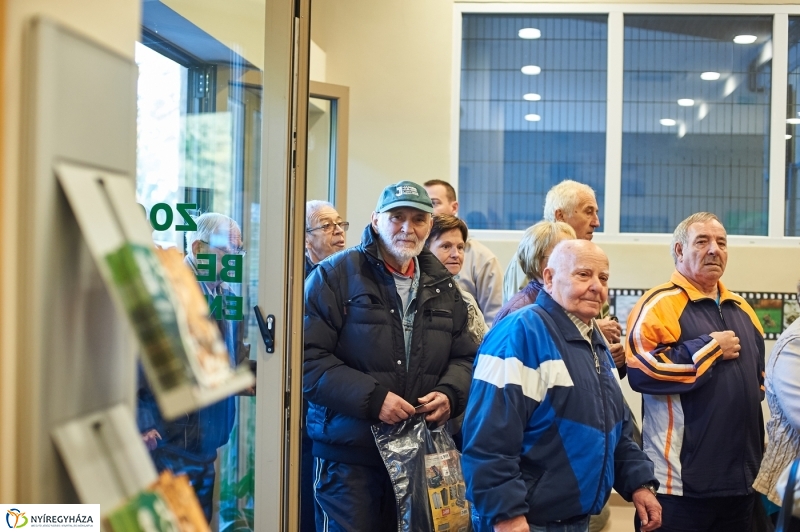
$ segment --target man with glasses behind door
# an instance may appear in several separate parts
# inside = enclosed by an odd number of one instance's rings
[[[213,498],[215,479],[215,462],[219,448],[228,442],[236,413],[236,398],[232,396],[172,421],[166,421],[161,416],[152,393],[140,371],[139,380],[137,420],[140,431],[159,472],[168,468],[176,474],[187,474],[207,519],[210,523],[213,512]],[[240,227],[233,219],[219,213],[204,213],[196,219],[197,230],[187,234],[187,254],[184,260],[197,277],[201,292],[208,298],[220,297],[217,301],[224,305],[225,298],[235,295],[229,284],[224,282],[226,265],[222,258],[244,254]],[[249,345],[243,343],[243,319],[229,319],[231,313],[222,307],[216,321],[229,353],[231,365],[235,366],[249,358]]]
[[[342,250],[345,246],[345,233],[349,228],[349,222],[345,222],[330,202],[319,200],[311,200],[306,203],[305,274],[306,278],[318,263],[334,253]]]
[[[394,489],[371,432],[373,423],[398,423],[419,412],[431,423],[442,424],[464,411],[477,345],[467,330],[467,308],[450,273],[424,245],[432,226],[433,203],[423,187],[407,180],[385,187],[358,246],[342,251],[321,262],[307,278],[305,294],[304,353],[304,395],[309,402],[308,431],[313,441],[317,530],[359,532],[396,532],[398,528]]]
[[[349,228],[349,222],[345,222],[330,202],[319,200],[311,200],[306,203],[305,274],[306,279],[318,263],[345,247],[345,233]],[[301,513],[300,532],[312,532],[316,531],[313,483],[313,463],[312,442],[306,429],[306,414],[308,410],[308,402],[304,399],[301,422],[302,442],[301,469]]]

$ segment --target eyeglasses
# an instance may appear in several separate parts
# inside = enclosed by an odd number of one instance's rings
[[[335,226],[338,226],[341,230],[345,232],[349,230],[350,223],[345,221],[340,222],[327,222],[317,227],[308,229],[305,231],[309,233],[318,230],[322,230],[323,233],[329,233],[333,231]]]
[[[210,242],[200,241],[204,243],[210,247],[217,249],[221,251],[226,255],[239,255],[243,256],[246,255],[246,250],[241,246],[234,248],[216,246],[209,243]]]

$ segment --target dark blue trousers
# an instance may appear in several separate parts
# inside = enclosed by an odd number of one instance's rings
[[[662,507],[662,526],[658,530],[662,532],[751,532],[753,511],[757,493],[751,495],[727,497],[698,498],[657,494],[657,498]],[[640,523],[637,515],[634,520],[636,532],[640,530]]]
[[[396,501],[389,475],[384,467],[373,467],[350,464],[315,458],[315,478],[314,487],[316,502],[316,516],[317,532],[394,532],[398,530],[396,511]]]

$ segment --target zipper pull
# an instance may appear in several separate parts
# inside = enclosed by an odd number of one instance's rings
[[[596,371],[599,375],[601,373],[599,359],[594,349],[592,349],[593,355],[594,355],[594,359]]]

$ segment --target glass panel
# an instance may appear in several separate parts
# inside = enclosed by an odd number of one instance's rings
[[[309,101],[308,129],[307,170],[307,188],[306,195],[309,200],[318,199],[334,202],[333,188],[335,179],[335,173],[332,167],[332,157],[331,148],[333,144],[333,136],[332,111],[335,103],[329,100],[311,97]]]
[[[721,218],[729,234],[767,235],[772,23],[772,16],[625,16],[622,196],[620,228],[622,232],[671,233],[679,222],[694,212],[711,211]]]
[[[193,269],[230,353],[232,365],[251,364],[260,336],[252,309],[257,302],[259,247],[262,71],[264,43],[264,5],[257,2],[232,2],[211,12],[193,2],[175,3],[175,11],[160,3],[144,1],[143,6],[143,44],[137,44],[136,59],[140,69],[138,95],[137,198],[154,226],[153,239],[160,247],[174,247],[185,254],[185,263]],[[255,397],[244,394],[226,399],[174,421],[163,420],[143,379],[139,382],[137,421],[157,468],[188,474],[213,531],[253,530],[254,514]]]
[[[564,16],[494,15],[463,15],[459,165],[459,189],[460,211],[471,229],[524,229],[541,219],[545,195],[552,186],[565,179],[574,179],[594,187],[601,211],[604,203],[607,54],[607,16],[587,15]]]
[[[798,98],[798,90],[800,86],[800,17],[789,17],[789,43],[788,66],[787,108],[786,183],[786,236],[800,236],[800,189],[798,181],[798,175],[800,167],[800,157],[798,150],[797,126],[800,122],[800,102]]]

